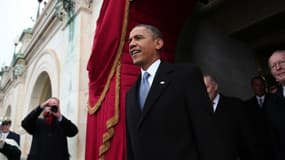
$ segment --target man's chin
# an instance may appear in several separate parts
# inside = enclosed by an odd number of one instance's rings
[[[276,81],[282,84],[285,84],[285,77],[280,77],[276,78]]]
[[[138,60],[133,60],[133,64],[134,64],[138,66],[142,66],[142,63]]]
[[[280,84],[285,84],[285,77],[283,77],[279,79],[278,82],[282,83]]]

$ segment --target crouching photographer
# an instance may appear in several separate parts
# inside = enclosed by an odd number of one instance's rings
[[[51,97],[33,110],[24,118],[22,122],[22,126],[27,132],[33,136],[32,144],[30,150],[27,160],[69,160],[69,155],[67,141],[67,137],[71,137],[75,136],[78,132],[76,125],[69,120],[64,116],[62,114],[60,110],[60,100],[55,97]]]

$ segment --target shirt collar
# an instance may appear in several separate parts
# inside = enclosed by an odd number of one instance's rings
[[[3,133],[5,132],[1,132],[1,137],[3,138],[7,138],[7,137],[9,133],[10,132]]]
[[[215,98],[214,97],[213,103],[216,104],[218,103],[220,98],[220,94],[218,93]]]
[[[215,113],[220,97],[220,94],[218,93],[214,99],[213,102],[213,109]]]
[[[256,96],[257,99],[260,99],[264,100],[265,96],[265,95],[261,96]]]
[[[159,59],[157,60],[152,64],[150,66],[147,70],[143,70],[141,67],[141,76],[143,76],[144,72],[148,72],[150,74],[150,78],[154,79],[153,78],[161,62],[161,60]]]

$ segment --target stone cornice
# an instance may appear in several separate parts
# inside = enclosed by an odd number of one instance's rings
[[[63,30],[69,25],[70,21],[73,21],[80,13],[81,12],[86,12],[91,14],[92,12],[90,8],[88,8],[90,4],[93,1],[87,0],[83,2],[78,0],[74,1],[74,8],[72,12],[73,13],[67,13],[64,9],[61,2],[60,1],[52,0],[46,6],[46,7],[41,14],[37,20],[34,27],[33,28],[32,34],[33,34],[32,38],[24,51],[24,56],[27,62],[31,59],[35,53],[41,49],[41,46],[45,46],[45,45],[49,40],[60,28]]]
[[[9,70],[3,74],[2,78],[0,82],[1,82],[0,86],[0,90],[5,92],[7,89],[8,91],[8,89],[12,82],[14,78],[13,75],[13,71],[10,67]]]
[[[32,30],[32,34],[33,34],[32,38],[24,51],[24,56],[26,60],[27,61],[31,60],[30,59],[35,53],[43,43],[47,38],[47,36],[54,36],[52,35],[54,34],[50,35],[51,31],[51,29],[55,27],[58,23],[60,26],[61,22],[56,16],[56,7],[57,1],[55,0],[51,0],[53,1],[49,1],[45,8],[37,20]]]

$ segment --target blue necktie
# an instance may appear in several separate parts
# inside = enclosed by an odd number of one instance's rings
[[[143,75],[140,86],[139,93],[139,97],[141,110],[143,109],[144,105],[149,89],[149,84],[148,79],[150,75],[148,72],[145,72]]]

